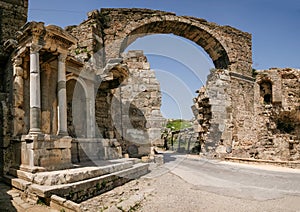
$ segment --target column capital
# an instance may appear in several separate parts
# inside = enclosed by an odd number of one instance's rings
[[[42,48],[42,46],[34,43],[33,42],[30,46],[30,54],[34,54],[39,52]]]
[[[65,63],[66,62],[67,54],[61,53],[58,55],[58,59],[60,63],[61,62]]]

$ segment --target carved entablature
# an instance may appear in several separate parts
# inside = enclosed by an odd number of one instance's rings
[[[21,29],[18,33],[17,40],[18,38],[19,49],[25,46],[30,47],[32,44],[41,45],[43,49],[52,53],[67,53],[69,48],[73,45],[77,43],[77,39],[59,27],[53,25],[45,26],[43,22],[29,22],[21,28]]]
[[[76,38],[70,35],[59,27],[58,26],[50,25],[46,27],[46,34],[44,38],[45,42],[45,46],[44,47],[45,49],[49,49],[51,51],[55,51],[62,52],[62,51],[66,52],[72,45],[76,44]]]

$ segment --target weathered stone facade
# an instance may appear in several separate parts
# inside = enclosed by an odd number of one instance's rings
[[[154,70],[150,70],[150,65],[147,60],[142,51],[131,51],[122,54],[123,62],[129,68],[129,77],[124,82],[120,88],[116,90],[115,97],[116,97],[112,103],[112,108],[118,113],[114,118],[114,122],[117,129],[120,133],[124,140],[126,140],[128,147],[123,149],[128,149],[130,155],[148,155],[151,148],[155,143],[160,143],[161,139],[161,130],[164,119],[161,114],[160,110],[161,104],[161,99],[160,86],[158,80],[156,79]],[[122,109],[119,111],[118,102],[121,101]],[[123,125],[118,125],[119,122]]]
[[[28,0],[2,0],[0,3],[0,56],[1,74],[4,74],[2,69],[9,55],[5,50],[3,46],[11,45],[13,43],[7,42],[7,41],[15,36],[15,34],[20,28],[22,26],[26,23],[27,19]]]
[[[245,158],[251,158],[269,160],[280,160],[284,161],[295,160],[299,160],[299,115],[300,111],[299,104],[299,79],[300,69],[273,69],[260,71],[256,71],[254,78],[242,76],[236,73],[223,70],[214,70],[209,76],[206,86],[200,89],[198,97],[194,99],[195,104],[193,107],[197,120],[195,124],[195,129],[199,134],[199,138],[202,148],[202,152],[216,156],[231,156]]]
[[[300,70],[287,68],[283,69],[274,68],[267,70],[257,71],[255,90],[255,109],[256,123],[257,140],[251,147],[249,152],[250,156],[260,159],[279,160],[283,160],[300,161],[300,145],[299,147],[300,137]]]
[[[25,24],[27,20],[27,16],[28,0],[5,0],[0,2],[0,77],[1,81],[0,86],[0,173],[3,173],[4,168],[4,164],[8,167],[14,165],[14,161],[19,160],[21,155],[14,155],[14,148],[10,144],[10,140],[12,139],[12,135],[11,128],[13,123],[10,121],[12,120],[11,113],[12,109],[11,104],[12,100],[8,94],[12,92],[11,88],[12,80],[12,68],[13,68],[11,64],[7,64],[11,49],[15,48],[16,43],[12,39],[19,28]],[[22,85],[21,75],[23,75],[22,70],[18,68],[18,76],[16,80]],[[14,113],[22,115],[22,111],[15,109]],[[21,93],[18,94],[19,99],[17,100],[22,101]],[[14,88],[18,89],[17,83],[15,83]]]

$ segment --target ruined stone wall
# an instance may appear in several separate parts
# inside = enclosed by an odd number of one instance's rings
[[[147,60],[142,51],[130,51],[127,53],[123,53],[121,61],[122,65],[128,69],[128,75],[125,79],[113,78],[113,75],[119,72],[117,68],[113,66],[108,75],[111,74],[111,80],[107,80],[103,79],[100,84],[96,96],[96,119],[98,131],[97,137],[113,139],[117,138],[122,147],[124,153],[128,153],[133,156],[149,155],[151,145],[156,142],[160,141],[160,133],[163,119],[160,112],[161,100],[161,96],[159,83],[156,78],[154,71],[150,69],[150,65]]]
[[[230,110],[232,111],[232,118],[231,116],[232,122],[231,128],[232,134],[232,144],[231,142],[232,155],[236,155],[240,147],[248,151],[250,145],[252,145],[257,139],[255,120],[255,109],[254,105],[255,99],[254,86],[255,88],[254,78],[240,75],[234,73],[230,73],[231,79],[230,85],[231,87],[231,92],[229,93],[232,103]]]
[[[194,125],[194,129],[195,133],[198,133],[198,140],[200,147],[199,151],[202,152],[206,152],[205,144],[207,140],[208,134],[210,127],[210,121],[212,117],[211,109],[211,105],[209,103],[209,97],[206,91],[206,87],[204,86],[197,91],[198,95],[194,100],[194,104],[192,107],[195,118]]]
[[[257,100],[255,105],[256,107],[256,122],[258,138],[256,142],[252,146],[249,156],[259,159],[284,160],[300,160],[300,85],[300,69],[291,69],[287,68],[285,69],[274,69],[259,71],[257,71],[255,95]],[[267,82],[271,85],[270,89],[266,89],[263,85]]]
[[[215,69],[210,71],[211,72],[207,80],[206,86],[202,88],[198,91],[199,95],[194,100],[195,104],[194,105],[196,116],[195,128],[198,133],[199,131],[199,139],[201,146],[201,152],[206,153],[209,155],[212,153],[212,156],[221,156],[222,154],[231,153],[233,135],[232,128],[233,122],[232,118],[234,114],[239,112],[237,111],[233,111],[232,106],[233,98],[231,84],[232,79],[228,70]],[[214,155],[215,153],[220,155]]]
[[[155,76],[155,72],[150,69],[150,65],[147,60],[142,51],[130,51],[127,53],[123,54],[123,63],[126,64],[129,70],[129,77],[123,82],[119,88],[115,90],[114,97],[111,105],[116,113],[114,115],[113,120],[119,135],[121,135],[126,142],[124,148],[130,155],[146,155],[150,154],[151,146],[154,143],[160,141],[160,136],[163,118],[160,111],[161,103],[160,85]]]
[[[114,131],[114,127],[112,121],[112,113],[111,108],[112,94],[110,89],[99,89],[96,96],[96,101],[95,105],[96,109],[96,121],[98,130],[97,133],[96,137],[109,138],[116,138],[115,132]]]
[[[9,39],[14,39],[16,33],[20,28],[21,26],[25,24],[27,20],[27,16],[28,0],[1,0],[0,3],[0,78],[2,82],[0,84],[0,120],[1,124],[0,135],[0,175],[7,172],[10,166],[17,165],[20,161],[20,144],[16,143],[15,145],[12,144],[11,139],[13,135],[13,127],[18,123],[13,123],[12,120],[13,120],[12,113],[22,115],[18,109],[15,109],[18,107],[12,107],[12,92],[15,92],[18,87],[16,86],[16,82],[13,86],[13,64],[10,62],[9,55],[12,48],[6,49],[3,44]],[[19,78],[17,80],[21,81]]]
[[[4,50],[3,46],[4,42],[15,37],[15,33],[20,29],[20,27],[26,23],[27,19],[28,0],[1,0],[0,3],[0,65],[2,65],[6,63],[6,59],[9,57],[8,53]],[[3,70],[0,69],[1,74]]]
[[[241,146],[246,147],[247,144],[251,145],[255,140],[255,133],[253,133],[253,127],[254,123],[252,119],[254,115],[254,85],[253,78],[241,75],[237,73],[226,70],[214,69],[216,70],[211,70],[211,73],[208,77],[206,86],[200,89],[198,97],[194,99],[196,111],[196,122],[195,128],[199,133],[199,140],[202,147],[202,152],[214,156],[222,157],[230,154]]]
[[[83,22],[77,26],[70,26],[66,27],[66,31],[78,39],[77,44],[72,46],[70,49],[70,54],[75,57],[85,62],[90,61],[88,62],[94,63],[94,68],[103,68],[103,62],[105,56],[103,52],[103,26],[101,17],[99,11],[95,10],[88,13],[88,19]]]
[[[221,157],[224,156],[230,156],[270,160],[299,160],[300,147],[299,142],[300,110],[299,70],[295,69],[269,69],[271,70],[258,71],[255,79],[224,70],[215,70],[209,76],[206,86],[200,89],[198,97],[194,99],[194,112],[196,116],[195,128],[199,134],[199,141],[202,147],[202,152]]]

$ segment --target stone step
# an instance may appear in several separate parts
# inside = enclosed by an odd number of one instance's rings
[[[55,171],[41,172],[35,173],[31,173],[16,169],[10,169],[10,173],[11,175],[32,183],[40,185],[48,185],[46,186],[66,184],[79,181],[96,177],[120,171],[131,167],[137,162],[133,159],[116,159],[114,160],[100,161],[93,163],[87,163],[76,165],[72,169],[68,169]]]
[[[132,167],[122,170],[100,176],[95,177],[70,183],[57,185],[41,185],[29,182],[25,180],[18,178],[14,178],[10,176],[5,176],[6,179],[11,181],[11,185],[16,188],[32,195],[36,195],[37,197],[46,199],[51,197],[51,195],[56,195],[71,201],[79,203],[87,199],[105,192],[108,191],[129,181],[137,178],[148,173],[149,164],[145,163],[138,163],[132,165]]]

